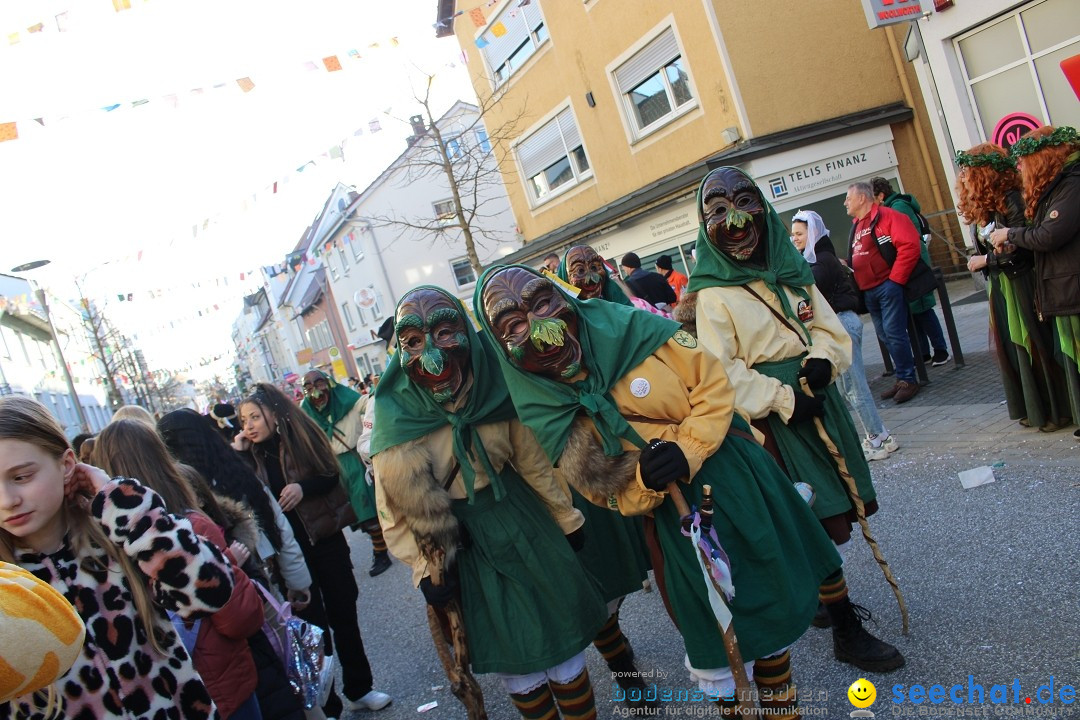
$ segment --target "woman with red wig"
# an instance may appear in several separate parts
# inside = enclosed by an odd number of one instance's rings
[[[1034,307],[1035,278],[1033,252],[1022,247],[996,255],[988,237],[995,228],[1022,227],[1026,224],[1020,177],[1015,162],[1004,148],[992,143],[984,143],[956,155],[955,161],[959,169],[956,186],[959,211],[972,227],[977,254],[970,256],[967,267],[971,272],[981,271],[989,283],[991,332],[995,344],[1010,417],[1024,425],[1050,432],[1069,424],[1065,377],[1054,357],[1053,332],[1050,323],[1038,319]]]
[[[1008,251],[1013,246],[1034,251],[1036,283],[1035,294],[1035,310],[1038,318],[1052,320],[1055,345],[1055,355],[1064,373],[1073,422],[1080,419],[1080,247],[1080,137],[1074,128],[1044,126],[1033,131],[1012,145],[1011,154],[1016,158],[1023,183],[1025,211],[1029,226],[996,229],[990,237],[996,252]],[[1080,440],[1080,429],[1073,434]]]

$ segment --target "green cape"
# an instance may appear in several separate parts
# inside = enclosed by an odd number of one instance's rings
[[[609,273],[605,283],[603,283],[602,298],[608,301],[629,306],[633,306],[631,302],[618,284],[612,280]],[[566,261],[566,256],[571,248],[568,248],[564,254],[557,271],[558,278],[570,283],[568,276],[568,269]]]
[[[501,499],[504,493],[499,475],[493,468],[476,431],[476,426],[511,419],[515,413],[503,376],[497,370],[492,359],[496,352],[489,345],[487,338],[476,332],[468,320],[468,314],[460,300],[441,288],[430,286],[414,288],[433,290],[449,298],[466,321],[472,373],[472,385],[464,405],[455,412],[450,412],[436,402],[430,392],[413,384],[399,361],[399,353],[394,354],[375,391],[376,414],[371,443],[372,456],[382,451],[427,435],[446,425],[452,425],[454,454],[460,465],[469,502],[474,500],[475,471],[469,459],[469,453],[474,450],[490,479],[497,499]]]
[[[792,308],[785,293],[781,292],[779,285],[787,286],[809,303],[810,296],[805,287],[815,283],[811,268],[791,241],[788,231],[771,204],[762,195],[762,201],[767,211],[767,248],[768,268],[758,268],[744,262],[737,262],[715,248],[706,235],[701,196],[707,174],[700,183],[696,194],[699,228],[695,246],[696,264],[689,279],[688,290],[696,292],[704,288],[745,285],[756,279],[762,281],[779,298],[785,315],[796,322],[803,330],[809,342],[809,333]]]
[[[653,314],[639,311],[633,307],[596,299],[582,301],[564,294],[580,317],[578,338],[581,345],[587,377],[579,382],[568,384],[525,372],[512,363],[500,347],[495,353],[520,420],[533,431],[553,464],[558,462],[576,417],[582,409],[593,420],[600,435],[606,456],[616,456],[622,453],[621,437],[641,447],[644,443],[619,412],[610,395],[611,388],[625,375],[671,338],[681,328],[678,323]],[[540,273],[523,265],[489,267],[477,284],[474,295],[474,309],[481,326],[481,332],[497,345],[497,341],[483,310],[482,292],[492,274],[507,267],[516,267],[535,275]]]
[[[321,427],[328,438],[332,438],[334,425],[352,409],[361,398],[360,394],[350,388],[339,384],[331,377],[321,371],[316,371],[326,379],[330,386],[330,401],[321,411],[314,406],[306,395],[300,405],[301,409]]]

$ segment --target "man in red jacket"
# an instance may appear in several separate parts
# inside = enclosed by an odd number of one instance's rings
[[[878,337],[883,339],[893,360],[897,380],[893,388],[882,395],[883,399],[893,398],[896,403],[904,403],[916,395],[919,390],[907,328],[908,312],[905,287],[919,259],[922,241],[909,219],[900,212],[875,204],[873,191],[870,183],[860,182],[849,186],[845,201],[846,213],[854,219],[849,242],[849,258],[857,285],[864,293],[866,307],[871,315]]]

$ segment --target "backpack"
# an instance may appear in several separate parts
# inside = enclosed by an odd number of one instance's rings
[[[920,212],[916,212],[915,214],[918,221],[918,231],[922,239],[924,247],[928,245],[932,236],[931,228],[926,217]]]

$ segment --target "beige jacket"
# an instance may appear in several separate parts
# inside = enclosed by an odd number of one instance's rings
[[[428,532],[431,526],[453,521],[453,518],[411,518],[405,508],[415,507],[427,513],[436,505],[424,496],[447,492],[451,500],[464,499],[466,495],[463,479],[454,457],[451,427],[447,425],[426,436],[383,451],[373,457],[378,515],[390,553],[413,568],[412,582],[417,585],[428,573],[427,562],[420,554],[413,531]],[[499,473],[509,462],[544,503],[565,535],[584,525],[584,517],[573,505],[564,485],[556,478],[550,462],[530,430],[515,419],[478,426],[478,433],[494,469]],[[478,491],[488,486],[490,481],[479,459],[474,456],[471,463],[476,473],[474,488]],[[438,511],[442,516],[449,512],[449,504],[439,504]],[[454,479],[446,492],[442,488],[453,471]]]
[[[720,448],[730,427],[735,408],[735,393],[722,365],[687,333],[680,332],[623,377],[611,390],[611,395],[620,412],[643,440],[660,439],[677,443],[687,459],[692,479],[707,459]],[[667,492],[656,492],[645,487],[636,466],[638,454],[634,445],[625,439],[621,444],[627,452],[623,459],[634,463],[633,480],[614,489],[595,475],[621,473],[617,469],[600,467],[597,462],[590,462],[593,468],[572,469],[568,466],[570,447],[564,453],[560,463],[567,478],[581,494],[595,504],[615,509],[624,515],[646,514],[663,502]]]
[[[721,360],[735,389],[735,402],[755,420],[776,411],[786,423],[794,409],[794,393],[793,388],[752,369],[758,363],[790,359],[808,350],[801,338],[789,329],[759,300],[741,286],[704,288],[698,292],[697,311],[697,333],[702,345]],[[834,379],[851,365],[852,344],[849,336],[824,297],[815,286],[808,286],[811,316],[804,322],[813,340],[807,358],[823,358],[831,363]],[[761,280],[755,280],[749,284],[777,313],[783,314],[779,299]],[[791,307],[797,309],[802,299],[784,287]],[[800,332],[797,324],[789,320],[793,327]]]

